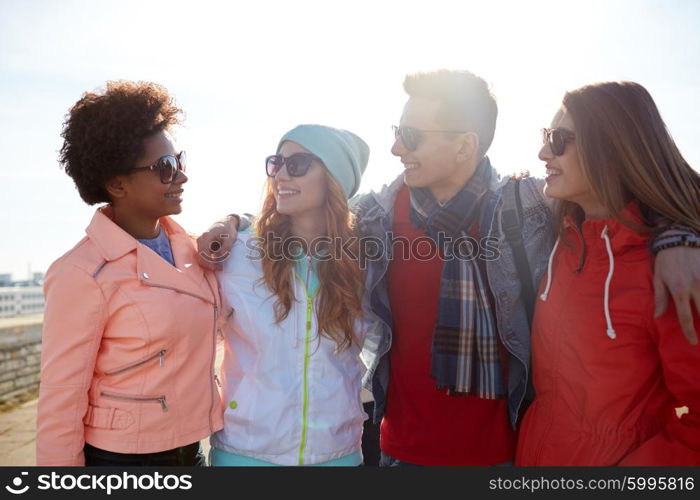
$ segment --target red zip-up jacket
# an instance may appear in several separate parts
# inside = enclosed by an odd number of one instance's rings
[[[533,370],[536,399],[525,415],[520,431],[516,465],[700,465],[700,346],[689,345],[683,335],[673,306],[660,318],[654,320],[653,259],[647,248],[647,237],[612,219],[595,219],[584,222],[580,230],[569,219],[566,230],[571,247],[559,242],[554,248],[547,273],[542,280],[537,301],[532,334]],[[628,218],[640,220],[638,209],[630,205],[625,213]],[[675,409],[686,406],[689,412],[678,418]],[[700,324],[696,313],[695,326]]]

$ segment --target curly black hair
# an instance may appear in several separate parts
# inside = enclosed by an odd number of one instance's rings
[[[108,81],[103,92],[86,92],[70,110],[63,125],[61,136],[65,139],[60,152],[59,161],[65,171],[73,180],[82,199],[89,205],[111,201],[106,188],[106,183],[115,176],[126,174],[137,159],[144,151],[143,142],[145,138],[169,128],[173,125],[179,123],[182,112],[162,85],[150,82]]]

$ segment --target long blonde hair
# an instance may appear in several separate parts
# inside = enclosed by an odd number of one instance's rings
[[[645,216],[653,212],[674,224],[681,224],[700,232],[700,175],[689,166],[671,137],[651,96],[646,89],[637,83],[623,81],[591,84],[566,93],[563,100],[563,107],[573,120],[575,128],[575,140],[580,164],[596,196],[612,216],[628,226],[645,231],[657,229],[647,218],[641,226],[621,217],[622,210],[630,201],[635,200]],[[559,231],[563,234],[563,218],[569,215],[579,222],[583,219],[582,209],[573,202],[558,199],[556,211]]]
[[[327,236],[333,243],[330,259],[318,261],[319,286],[317,315],[319,332],[337,343],[339,351],[347,348],[358,339],[354,320],[362,314],[363,274],[359,266],[359,260],[351,258],[358,255],[359,244],[353,215],[350,211],[343,189],[324,167],[328,188],[325,211]],[[295,300],[292,277],[295,263],[292,259],[273,259],[269,257],[284,255],[284,242],[292,237],[290,216],[278,213],[272,182],[268,181],[263,207],[255,225],[257,233],[261,239],[263,281],[276,296],[275,308],[276,322],[280,322],[287,317]],[[349,254],[337,251],[342,244],[349,250]]]

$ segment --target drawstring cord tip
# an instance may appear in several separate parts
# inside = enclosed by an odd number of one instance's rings
[[[601,234],[601,238],[605,241],[606,248],[609,260],[609,272],[604,285],[604,311],[607,327],[607,334],[610,339],[616,339],[616,333],[613,328],[609,306],[610,294],[610,287],[611,281],[614,271],[614,255],[612,251],[611,243],[608,234],[608,226],[606,225]]]

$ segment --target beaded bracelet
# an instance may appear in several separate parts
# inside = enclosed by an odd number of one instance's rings
[[[691,227],[677,224],[672,224],[664,226],[658,227],[653,233],[652,237],[655,239],[659,237],[664,233],[668,231],[678,231],[689,234],[698,235],[697,231]],[[663,223],[663,221],[660,222]]]
[[[651,251],[655,256],[661,251],[670,248],[678,247],[682,246],[694,248],[700,248],[700,235],[693,233],[691,234],[680,234],[655,238],[651,245]]]

